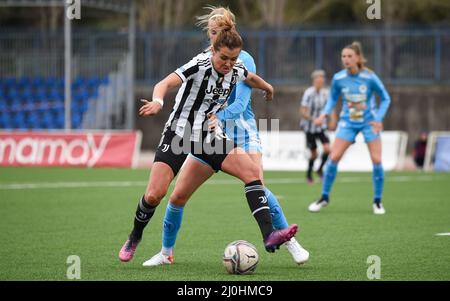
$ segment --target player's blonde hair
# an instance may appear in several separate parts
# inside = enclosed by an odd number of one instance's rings
[[[212,6],[207,6],[203,8],[210,11],[209,13],[196,17],[197,20],[196,25],[202,28],[203,30],[208,31],[209,29],[209,23],[212,19],[218,27],[219,31],[235,29],[236,25],[235,20],[235,15],[231,12],[229,8]]]
[[[361,43],[357,41],[353,41],[352,44],[345,46],[344,49],[350,49],[354,51],[359,57],[359,61],[357,63],[358,67],[360,70],[365,69],[370,70],[364,65],[367,63],[367,59],[365,57],[363,52]]]

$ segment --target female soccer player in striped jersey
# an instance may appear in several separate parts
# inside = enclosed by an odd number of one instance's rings
[[[317,125],[321,124],[335,106],[340,96],[342,96],[343,105],[336,133],[336,138],[333,144],[330,156],[325,169],[321,198],[309,206],[310,212],[317,212],[329,204],[329,195],[336,176],[338,163],[349,146],[355,142],[356,135],[361,131],[367,143],[373,165],[373,184],[374,196],[373,210],[374,214],[384,214],[385,210],[381,202],[384,183],[384,172],[381,159],[382,149],[380,134],[382,130],[382,122],[390,104],[390,97],[383,84],[374,72],[365,67],[365,60],[360,43],[355,42],[343,48],[341,56],[342,63],[345,69],[335,74],[332,82],[330,96],[322,114],[314,121]],[[376,106],[374,92],[380,96],[380,104],[378,110]]]
[[[199,160],[206,163],[216,171],[221,170],[238,178],[244,182],[247,201],[261,231],[266,250],[273,253],[279,246],[292,238],[297,231],[297,225],[291,225],[286,229],[274,230],[270,213],[262,183],[259,177],[259,169],[242,149],[238,147],[219,130],[212,132],[208,130],[208,115],[216,113],[226,102],[235,85],[239,82],[244,80],[253,87],[266,91],[266,96],[269,101],[273,98],[273,87],[255,74],[250,72],[237,60],[243,44],[242,39],[235,29],[230,27],[220,32],[213,45],[211,52],[204,52],[195,57],[188,63],[178,69],[156,85],[153,92],[153,101],[145,104],[138,113],[143,116],[149,116],[159,113],[166,93],[168,89],[181,86],[178,91],[176,98],[176,102],[168,121],[158,150],[160,159],[169,166],[178,159],[177,155],[182,152],[190,151],[190,157],[184,162],[184,166],[180,173],[174,190],[170,198],[171,203],[177,205],[185,203],[200,185],[210,177],[209,169],[205,172],[205,166]],[[183,206],[178,206],[172,213],[179,214]]]
[[[220,123],[225,124],[224,130],[227,136],[234,140],[235,144],[244,150],[259,168],[259,175],[261,180],[263,179],[262,160],[262,150],[255,118],[251,105],[251,94],[252,88],[244,82],[240,82],[236,86],[228,100],[228,107],[209,117],[210,127],[211,130],[221,126]],[[173,260],[173,250],[178,232],[181,225],[182,214],[186,199],[179,204],[169,202],[163,224],[163,239],[161,252],[157,254],[143,264],[145,266],[154,266],[164,264],[171,264]],[[198,25],[207,31],[208,37],[213,44],[217,36],[224,28],[235,28],[235,18],[231,11],[227,8],[210,6],[206,8],[210,10],[208,14],[198,17]],[[279,203],[275,195],[266,187],[264,188],[273,223],[274,229],[287,229],[289,226]],[[307,261],[309,257],[309,252],[302,248],[293,236],[285,245],[296,263],[301,264]],[[253,59],[249,53],[241,50],[239,58],[250,72],[256,73],[256,67]],[[209,177],[214,174],[214,170],[208,166],[203,166],[203,173]]]

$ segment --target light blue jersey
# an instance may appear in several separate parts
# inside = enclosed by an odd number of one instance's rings
[[[256,120],[251,105],[251,98],[252,88],[244,82],[239,82],[231,94],[228,100],[228,106],[224,109],[218,112],[217,116],[224,125],[224,131],[229,137],[233,139],[236,144],[247,152],[262,152],[261,144],[258,132]],[[247,51],[242,50],[239,56],[240,59],[249,72],[256,73],[256,66],[253,58]]]
[[[327,103],[322,113],[330,114],[335,106],[340,96],[342,96],[343,104],[340,116],[336,137],[343,139],[347,141],[354,142],[357,134],[362,131],[366,142],[369,142],[379,138],[372,130],[370,122],[375,121],[382,122],[391,102],[390,97],[384,86],[375,73],[366,69],[355,75],[351,74],[345,69],[334,75],[331,86],[330,94]],[[376,107],[374,92],[380,96],[380,103],[379,108]]]

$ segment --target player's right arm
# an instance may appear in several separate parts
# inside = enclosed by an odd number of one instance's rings
[[[171,73],[171,74],[157,84],[155,86],[153,92],[152,101],[150,101],[143,99],[140,100],[145,104],[139,109],[139,115],[144,117],[158,114],[161,110],[163,106],[163,100],[168,90],[181,86],[182,82],[181,78],[175,73]]]
[[[333,110],[336,105],[340,95],[340,91],[335,78],[334,77],[331,86],[331,90],[326,104],[323,110],[321,115],[314,120],[315,125],[321,126],[320,125],[324,123],[325,118],[331,114]]]
[[[165,96],[168,90],[179,87],[184,82],[191,78],[199,71],[198,58],[202,54],[200,54],[184,65],[180,67],[174,72],[170,74],[165,78],[157,84],[156,84],[154,88],[151,102],[142,98],[141,100],[144,104],[139,111],[139,115],[144,117],[158,114],[161,110],[163,106]]]
[[[309,121],[313,119],[310,115],[310,105],[311,107],[310,97],[308,97],[308,95],[307,90],[306,90],[303,95],[302,100],[300,106],[300,115],[302,119],[309,120]]]

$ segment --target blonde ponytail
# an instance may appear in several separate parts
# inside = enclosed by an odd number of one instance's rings
[[[205,9],[210,11],[209,13],[196,17],[197,20],[196,25],[203,29],[203,30],[208,31],[209,29],[209,23],[211,20],[215,21],[217,26],[220,31],[224,30],[228,31],[236,28],[235,20],[235,16],[228,8],[211,6],[206,6]]]

